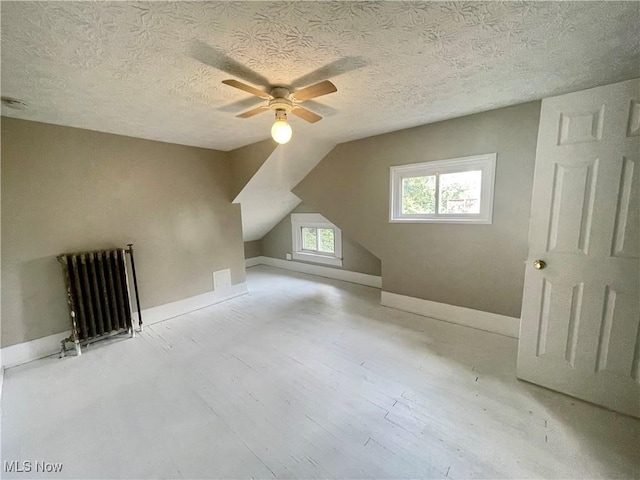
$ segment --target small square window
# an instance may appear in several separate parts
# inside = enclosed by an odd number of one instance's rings
[[[477,223],[491,224],[492,220],[494,180],[495,175],[496,153],[477,156],[391,167],[390,222]]]
[[[292,232],[292,241],[293,249],[292,256],[294,259],[317,263],[322,263],[337,266],[342,266],[341,249],[341,231],[320,214],[291,214]]]
[[[302,238],[303,242],[302,249],[305,250],[313,251],[317,250],[317,228],[307,227],[302,227]]]
[[[327,253],[334,254],[335,252],[334,229],[330,228],[323,228],[318,230],[318,251],[323,253]]]

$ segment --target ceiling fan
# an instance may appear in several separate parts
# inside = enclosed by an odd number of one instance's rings
[[[323,117],[299,105],[304,101],[324,95],[338,91],[333,83],[328,80],[323,81],[305,88],[292,92],[288,88],[279,86],[271,88],[269,93],[233,79],[228,79],[221,83],[247,92],[268,101],[268,103],[237,115],[238,118],[249,118],[268,110],[275,111],[275,121],[271,130],[271,134],[274,140],[281,144],[287,143],[293,134],[286,116],[289,112],[311,123],[316,123]]]

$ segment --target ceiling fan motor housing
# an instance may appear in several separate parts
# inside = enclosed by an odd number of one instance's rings
[[[250,118],[267,110],[275,111],[276,115],[276,120],[281,119],[286,122],[286,114],[290,112],[295,115],[310,123],[315,123],[321,120],[321,116],[299,105],[304,101],[321,96],[336,92],[337,88],[328,79],[318,83],[304,88],[293,93],[289,88],[281,86],[272,87],[269,93],[233,79],[226,79],[221,83],[244,91],[263,99],[268,99],[268,105],[262,105],[237,115],[238,118]]]
[[[286,98],[282,97],[275,97],[269,101],[269,108],[272,110],[283,110],[287,112],[291,111],[294,106],[292,101]]]

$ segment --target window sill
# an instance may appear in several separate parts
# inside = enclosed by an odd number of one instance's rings
[[[440,223],[447,224],[445,223],[454,224],[492,224],[492,219],[482,218],[476,218],[478,219],[468,217],[462,218],[441,217],[439,218],[392,218],[388,221],[391,223]]]
[[[301,252],[293,252],[291,257],[295,260],[298,260],[307,262],[324,264],[336,266],[342,266],[343,262],[341,258],[327,256],[307,253]]]

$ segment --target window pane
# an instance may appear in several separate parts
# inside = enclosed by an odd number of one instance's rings
[[[335,251],[334,230],[332,229],[322,228],[317,230],[320,236],[320,240],[319,251],[321,252],[330,253],[334,253]]]
[[[470,171],[453,173],[441,174],[439,178],[439,214],[475,214],[480,213],[480,198],[482,178],[482,170]]]
[[[302,227],[302,232],[303,250],[317,250],[317,229],[308,227]]]
[[[402,214],[435,214],[435,196],[436,176],[428,176],[405,178],[402,179]]]

